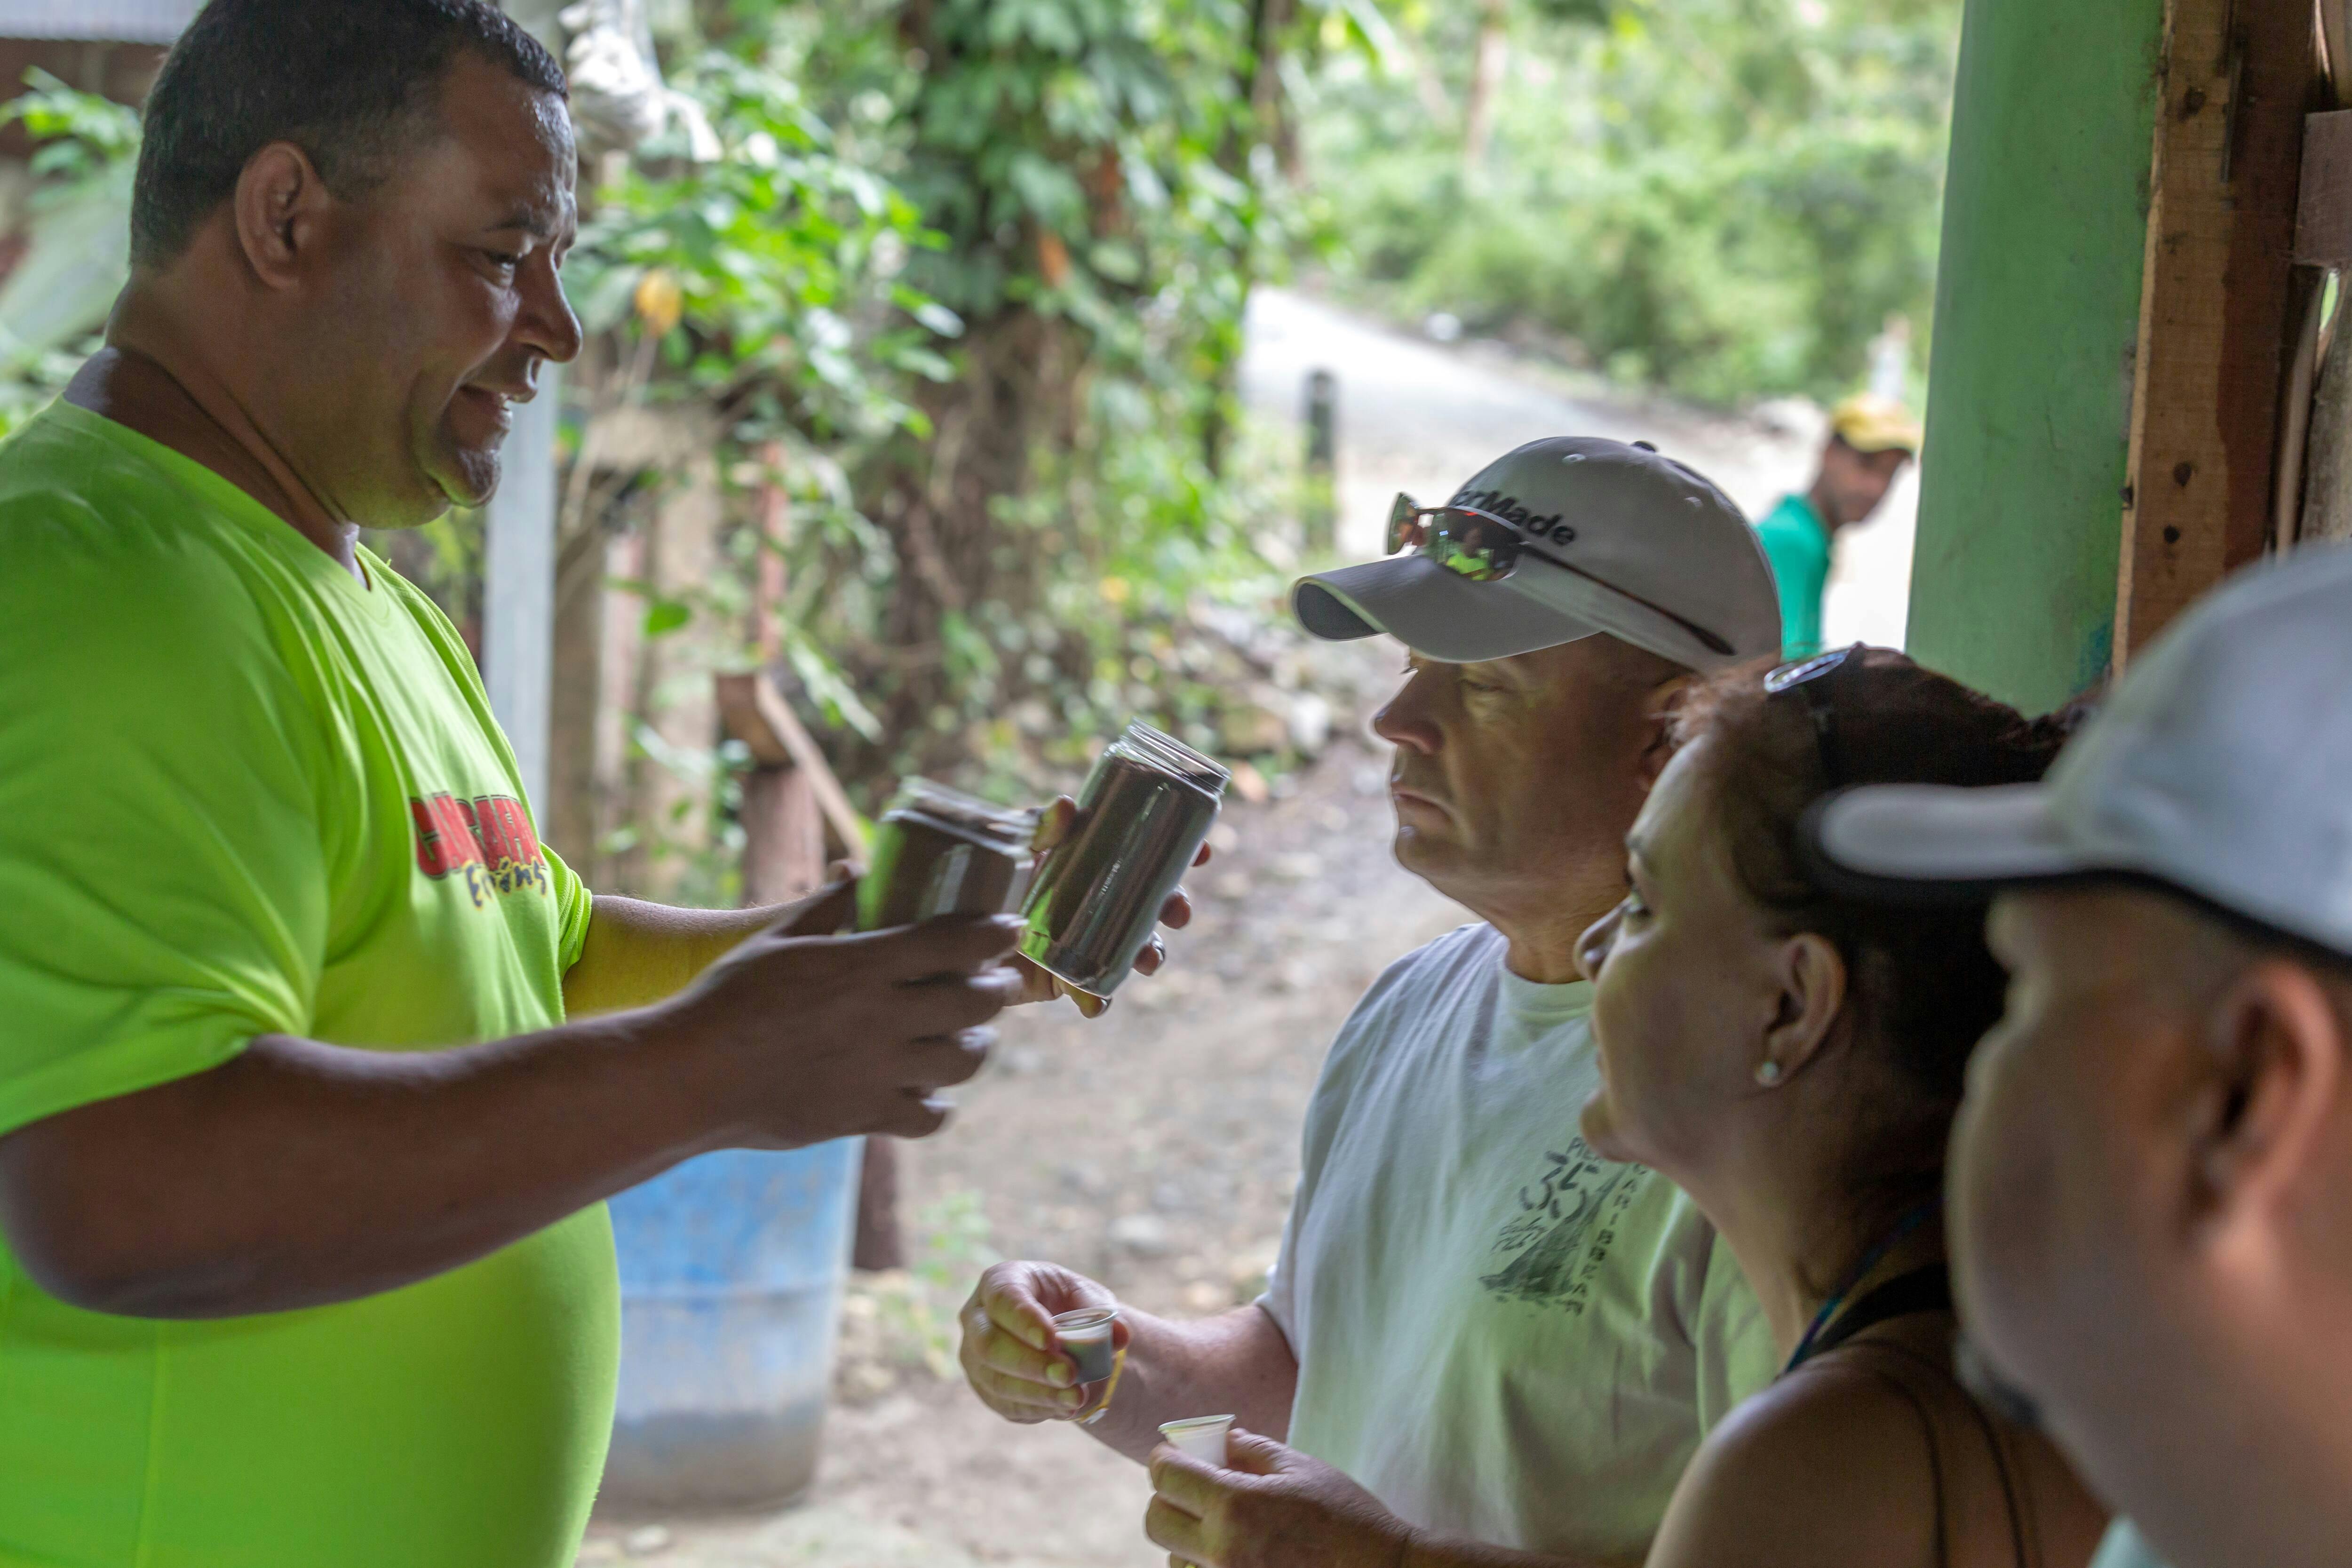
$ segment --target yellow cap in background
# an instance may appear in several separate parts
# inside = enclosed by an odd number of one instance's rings
[[[1924,437],[1920,425],[1899,402],[1873,393],[1862,393],[1843,400],[1832,410],[1830,428],[1854,449],[1866,454],[1898,449],[1916,455]]]

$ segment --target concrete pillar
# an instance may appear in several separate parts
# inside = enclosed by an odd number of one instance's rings
[[[1969,0],[1963,27],[1945,205],[1908,641],[1916,658],[2032,710],[2047,709],[2098,678],[2107,664],[2113,633],[2147,225],[2147,205],[2165,19],[2164,0]]]

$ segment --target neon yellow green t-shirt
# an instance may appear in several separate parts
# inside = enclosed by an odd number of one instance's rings
[[[567,867],[537,845],[515,770],[464,646],[431,602],[364,552],[365,586],[261,505],[211,471],[87,410],[56,405],[0,447],[0,1134],[73,1107],[209,1069],[268,1032],[386,1050],[425,1050],[534,1030],[562,1020],[561,978],[585,938],[590,900]],[[609,1223],[598,1205],[471,1266],[352,1304],[217,1321],[154,1321],[79,1310],[43,1292],[0,1245],[0,1564],[9,1568],[552,1568],[572,1563],[604,1458],[617,1359],[617,1290]]]

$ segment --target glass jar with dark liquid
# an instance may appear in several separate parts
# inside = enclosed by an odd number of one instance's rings
[[[1034,859],[1029,846],[1037,822],[1034,812],[1001,807],[920,777],[905,780],[878,823],[869,851],[870,866],[858,890],[858,929],[865,931],[908,924],[947,914],[998,914],[1015,909],[1027,889]]]
[[[1024,910],[1028,925],[1019,951],[1059,979],[1097,996],[1107,995],[1119,984],[1153,933],[1160,908],[1188,870],[1217,816],[1229,772],[1215,761],[1138,720],[1107,748],[1082,787],[1070,832],[1042,857]]]

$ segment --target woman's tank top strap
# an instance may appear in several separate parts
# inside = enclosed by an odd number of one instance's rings
[[[2006,1562],[2013,1568],[2042,1568],[2029,1494],[2021,1482],[2022,1467],[1989,1415],[1956,1378],[1948,1363],[1907,1346],[1884,1340],[1854,1340],[1850,1332],[1835,1349],[1847,1366],[1868,1371],[1905,1401],[1919,1420],[1929,1459],[1937,1568],[1989,1568]],[[1888,1311],[1877,1321],[1903,1314]]]

